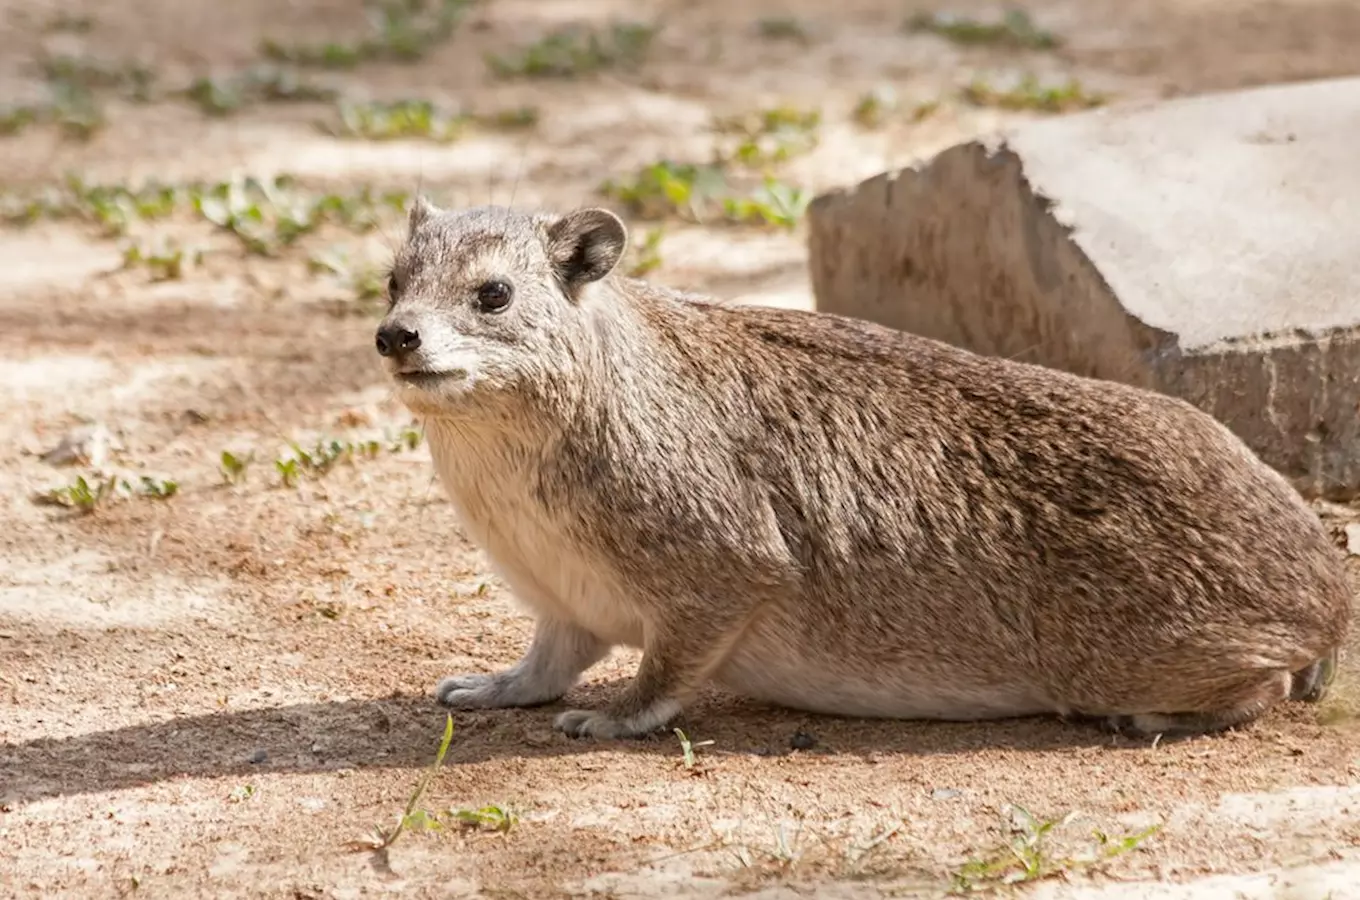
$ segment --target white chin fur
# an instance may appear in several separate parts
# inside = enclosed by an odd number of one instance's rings
[[[433,412],[444,406],[457,402],[458,398],[473,388],[477,380],[472,373],[450,373],[422,383],[413,383],[397,377],[396,382],[399,397],[404,404],[416,411]]]

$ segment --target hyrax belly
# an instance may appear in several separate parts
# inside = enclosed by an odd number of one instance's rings
[[[816,713],[875,718],[974,720],[1054,712],[1057,708],[1041,687],[1026,678],[1023,672],[982,665],[948,665],[927,645],[916,645],[906,634],[866,635],[861,642],[844,633],[818,636],[804,631],[782,611],[752,625],[715,677],[728,690],[760,701]],[[994,654],[980,647],[978,658],[996,662]]]

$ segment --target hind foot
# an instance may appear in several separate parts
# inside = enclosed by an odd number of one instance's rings
[[[1098,721],[1101,729],[1109,733],[1131,738],[1173,740],[1223,732],[1248,723],[1259,713],[1246,714],[1241,711],[1235,710],[1225,714],[1201,713],[1117,715],[1104,717]]]
[[[1224,699],[1225,708],[1188,712],[1154,712],[1106,715],[1101,717],[1100,725],[1104,730],[1129,737],[1142,738],[1180,739],[1194,736],[1215,734],[1249,724],[1273,705],[1289,697],[1298,677],[1281,673],[1276,675],[1267,675],[1253,685],[1246,685],[1234,698],[1230,695]]]
[[[660,730],[679,714],[681,710],[679,703],[663,700],[650,707],[631,715],[618,714],[605,711],[571,709],[559,714],[554,721],[554,727],[570,737],[603,740],[632,739],[646,737]]]
[[[1204,733],[1209,730],[1204,727],[1207,723],[1202,721],[1205,717],[1198,714],[1171,714],[1103,715],[1078,712],[1071,712],[1059,717],[1066,723],[1078,726],[1095,728],[1107,734],[1136,738],[1171,737]]]
[[[1331,684],[1335,678],[1337,669],[1339,650],[1333,649],[1329,654],[1293,674],[1291,680],[1289,699],[1295,701],[1314,703],[1320,702],[1326,695]]]

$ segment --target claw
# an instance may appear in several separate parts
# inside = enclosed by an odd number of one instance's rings
[[[559,714],[554,721],[554,727],[572,738],[593,738],[599,740],[614,740],[624,738],[640,738],[649,735],[652,730],[639,728],[632,722],[614,717],[604,712],[572,709]]]

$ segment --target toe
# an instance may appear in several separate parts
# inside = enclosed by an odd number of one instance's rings
[[[612,740],[636,736],[635,730],[630,727],[628,723],[603,712],[584,710],[569,710],[558,715],[555,721],[555,727],[572,737],[602,740]]]
[[[571,737],[580,738],[591,736],[596,736],[592,727],[592,722],[599,714],[586,710],[568,710],[556,716],[553,727]]]
[[[480,704],[478,698],[484,693],[484,689],[491,680],[488,676],[476,675],[459,675],[445,678],[435,688],[435,697],[440,704],[452,708],[468,708]]]

